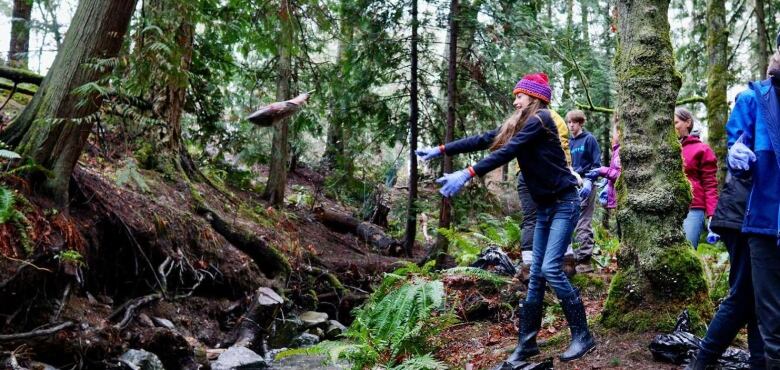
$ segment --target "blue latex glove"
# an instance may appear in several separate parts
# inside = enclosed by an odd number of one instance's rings
[[[599,194],[599,201],[602,206],[606,207],[608,204],[608,189],[605,187]]]
[[[470,179],[472,177],[468,169],[465,169],[460,171],[449,174],[446,174],[442,177],[436,180],[436,182],[443,185],[439,192],[445,197],[451,197],[459,191]]]
[[[427,147],[429,148],[424,148],[416,150],[415,153],[421,160],[426,161],[438,157],[442,155],[442,150],[438,147]]]
[[[592,182],[591,180],[586,178],[587,179],[583,179],[583,183],[581,188],[579,191],[579,195],[582,200],[583,200],[589,197],[591,193],[592,189]]]
[[[744,144],[743,141],[744,134],[739,137],[739,138],[728,151],[727,161],[730,169],[741,171],[748,171],[750,168],[750,163],[756,161],[756,157],[753,151]]]
[[[598,169],[593,169],[585,174],[585,177],[589,179],[594,180],[600,177],[600,170]]]
[[[716,242],[720,240],[720,236],[712,231],[710,227],[711,220],[712,219],[708,220],[707,225],[708,234],[706,239],[707,243],[711,244],[715,244]]]

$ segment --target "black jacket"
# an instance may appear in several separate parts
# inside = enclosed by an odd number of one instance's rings
[[[726,181],[720,194],[716,209],[709,227],[718,234],[718,229],[730,229],[740,231],[742,228],[745,215],[747,200],[752,188],[752,177],[742,178],[733,176],[729,173],[727,176]]]
[[[537,204],[549,204],[568,192],[575,190],[577,183],[576,179],[567,167],[566,158],[560,143],[557,128],[548,110],[543,109],[534,117],[529,118],[522,129],[518,132],[502,147],[481,160],[473,166],[475,173],[481,176],[517,158],[523,173],[526,184],[533,199]],[[496,129],[486,133],[465,138],[445,144],[445,153],[451,155],[489,149],[500,129]]]

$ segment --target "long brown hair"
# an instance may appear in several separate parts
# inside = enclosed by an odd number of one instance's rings
[[[545,103],[539,99],[529,96],[531,99],[531,103],[525,108],[521,110],[517,110],[510,115],[503,123],[490,148],[491,151],[499,149],[505,145],[514,135],[522,129],[529,118],[537,114],[538,111],[546,107]]]

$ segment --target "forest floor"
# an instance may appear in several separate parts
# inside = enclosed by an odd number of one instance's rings
[[[352,321],[351,310],[364,301],[385,272],[393,271],[404,260],[418,261],[426,252],[419,245],[411,260],[381,255],[352,234],[333,232],[314,217],[315,205],[349,215],[357,211],[322,194],[323,175],[303,167],[291,172],[288,186],[289,202],[281,211],[270,208],[255,192],[225,186],[220,190],[203,183],[193,184],[197,197],[192,189],[157,172],[134,168],[142,179],[120,183],[127,168],[98,160],[93,151],[84,157],[74,177],[74,198],[68,215],[57,214],[20,179],[7,177],[2,183],[26,197],[24,212],[32,223],[30,232],[38,242],[35,262],[48,270],[31,272],[12,259],[0,259],[0,294],[15,303],[0,310],[0,333],[26,332],[50,323],[71,321],[79,324],[43,339],[0,341],[0,354],[13,354],[23,362],[33,359],[62,367],[107,368],[110,361],[128,348],[145,348],[159,355],[168,369],[182,367],[183,356],[170,348],[182,348],[201,355],[221,345],[247,306],[248,295],[260,286],[269,286],[285,293],[289,300],[283,308],[285,316],[307,310],[319,310],[348,325]],[[517,337],[511,310],[503,308],[448,328],[433,340],[438,350],[434,355],[454,368],[488,369],[497,364],[513,349]],[[656,333],[613,333],[594,325],[598,348],[581,360],[564,364],[555,360],[555,369],[673,369],[678,367],[653,361],[647,346]],[[208,226],[208,218],[195,214],[196,202],[203,202],[225,219],[278,248],[289,259],[292,270],[288,280],[266,279],[252,264],[263,264],[243,253]],[[178,254],[180,263],[169,279],[168,290],[187,293],[195,270],[219,276],[214,282],[205,282],[187,294],[155,300],[137,309],[123,328],[117,325],[124,304],[153,291],[153,270],[163,266],[167,257]],[[609,268],[580,279],[589,318],[597,317],[602,307],[611,275]],[[566,324],[560,312],[548,313],[541,335],[544,355],[555,356],[567,346]],[[82,264],[61,264],[43,251],[69,249],[75,244],[85,259]],[[11,225],[0,225],[0,234],[11,237],[0,244],[5,256],[18,256],[20,238]],[[169,319],[177,335],[142,320],[140,316]],[[325,274],[332,273],[344,286],[347,294],[334,294]],[[36,294],[30,290],[32,286],[43,286]],[[496,302],[500,294],[483,298]],[[518,290],[519,283],[515,280],[510,289]],[[228,199],[221,193],[226,190],[233,195]],[[312,273],[312,265],[324,272]],[[311,195],[314,201],[300,201]]]

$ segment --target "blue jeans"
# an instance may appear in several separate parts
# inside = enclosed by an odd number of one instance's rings
[[[764,344],[759,332],[755,310],[753,287],[753,281],[751,273],[750,249],[748,243],[748,237],[737,230],[729,229],[716,229],[728,250],[730,263],[729,280],[730,291],[727,297],[723,300],[710,324],[706,335],[701,342],[701,347],[696,359],[706,364],[714,364],[731,343],[741,329],[747,325],[748,342],[751,369],[765,369]]]
[[[690,209],[683,223],[683,228],[687,239],[695,249],[697,249],[701,232],[704,227],[705,215],[705,211],[702,209]]]
[[[765,356],[776,360],[780,358],[780,318],[780,282],[780,249],[777,245],[777,237],[751,234],[748,238],[750,249],[753,285],[754,285],[756,313],[758,317],[759,327],[765,346]]]
[[[580,207],[580,200],[576,190],[571,190],[553,203],[544,205],[537,205],[537,224],[534,232],[533,255],[533,260],[530,271],[530,278],[526,300],[530,302],[538,302],[542,300],[544,295],[545,284],[549,283],[558,298],[570,297],[575,291],[562,269],[563,257],[571,241],[573,230],[579,217]]]

